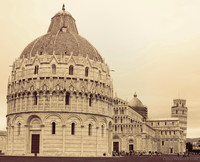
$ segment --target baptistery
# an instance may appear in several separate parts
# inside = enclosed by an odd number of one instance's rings
[[[95,47],[79,34],[76,25],[75,20],[70,13],[65,10],[65,5],[62,10],[53,16],[47,33],[39,37],[27,45],[19,57],[13,62],[11,75],[8,82],[7,99],[7,149],[6,154],[11,155],[28,155],[49,156],[107,156],[111,155],[112,145],[112,113],[113,87],[109,68]]]

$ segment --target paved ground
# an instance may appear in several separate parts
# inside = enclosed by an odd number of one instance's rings
[[[188,157],[176,156],[168,156],[162,155],[164,156],[142,156],[124,157],[31,157],[13,156],[0,156],[0,162],[200,162],[200,156],[192,156]]]

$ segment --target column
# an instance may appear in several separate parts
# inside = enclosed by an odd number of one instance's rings
[[[72,111],[72,102],[73,94],[72,93],[74,92],[71,92],[69,97],[70,101],[69,103],[70,105],[70,111]]]
[[[81,125],[81,156],[83,156],[83,131],[84,125]]]
[[[41,148],[40,146],[41,149],[40,148],[41,151],[41,155],[43,155],[43,145],[44,133],[44,129],[45,125],[43,123],[41,126],[41,135],[40,133],[41,137],[41,143],[40,141],[41,145]]]
[[[66,98],[66,91],[63,95],[63,110],[66,110],[66,104],[65,106]]]
[[[22,104],[23,98],[22,100],[22,95],[20,95],[19,100],[19,112],[23,111],[22,110]]]
[[[106,148],[107,152],[106,155],[108,155],[109,151],[109,145],[110,145],[109,141],[110,143],[109,138],[109,128],[107,128],[106,131],[106,137],[107,149]]]
[[[96,127],[96,156],[98,156],[98,134],[99,130],[98,132],[99,128],[100,127]]]
[[[43,99],[43,107],[42,105],[43,112],[45,110],[46,98],[46,92],[44,90]]]
[[[27,151],[26,153],[27,149],[27,128],[25,124],[24,126],[24,130],[25,134],[24,139],[24,153],[26,156]]]
[[[11,126],[11,154],[13,154],[14,148],[13,150],[14,144],[14,126]]]
[[[89,93],[86,98],[87,104],[86,108],[87,106],[86,111],[87,112],[89,112],[89,100],[90,96],[89,95],[88,97]]]
[[[108,132],[108,152],[111,156],[112,152],[112,129],[109,129]]]
[[[99,102],[100,100],[98,95],[97,100],[97,113],[101,112],[100,111],[99,108]]]
[[[6,127],[7,134],[6,143],[6,155],[8,151],[8,145],[9,147],[8,141],[9,135],[10,137],[9,133],[10,129],[9,131],[9,127]]]
[[[57,102],[55,110],[56,109],[57,111],[58,107],[59,99],[59,95],[60,95],[58,91],[57,92],[56,96]]]
[[[50,102],[50,106],[49,107],[51,111],[51,107],[52,97],[52,93],[51,91],[49,95]]]
[[[39,105],[40,99],[38,91],[37,94],[37,108],[36,106],[37,110],[39,110]]]
[[[25,101],[25,108],[24,108],[26,112],[28,110],[27,105],[27,103],[28,97],[27,92],[24,97]]]
[[[63,131],[63,155],[65,152],[65,137],[66,139],[65,134],[66,125],[62,125]]]
[[[20,106],[20,98],[17,94],[16,101],[16,112],[19,112]]]
[[[76,95],[76,112],[77,110],[81,110],[78,108],[78,99],[79,99],[79,94]],[[81,108],[81,109],[83,109]],[[82,112],[82,111],[81,112]]]
[[[29,149],[29,131],[30,125],[24,125],[25,132],[24,145],[24,152],[26,156],[29,152],[30,154]]]

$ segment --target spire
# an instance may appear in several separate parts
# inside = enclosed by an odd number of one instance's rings
[[[136,91],[135,94],[132,96],[137,97]]]
[[[63,3],[62,10],[65,11],[65,5]]]

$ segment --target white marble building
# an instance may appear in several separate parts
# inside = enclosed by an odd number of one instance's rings
[[[111,155],[112,149],[112,102],[113,86],[111,81],[109,68],[104,61],[96,49],[84,38],[78,34],[74,18],[67,12],[63,5],[63,9],[54,16],[51,20],[48,32],[44,35],[36,39],[27,46],[22,53],[19,58],[14,61],[11,76],[8,83],[7,106],[7,155],[33,155],[35,152],[42,156],[96,156]]]
[[[186,124],[185,127],[181,127],[180,123],[181,119],[179,117],[183,115],[181,110],[180,116],[176,113],[176,118],[174,117],[174,112],[173,110],[178,108],[181,109],[176,103],[177,100],[174,100],[174,106],[172,107],[172,117],[170,118],[151,119],[147,118],[148,114],[146,114],[147,110],[147,107],[143,105],[141,101],[138,99],[136,94],[134,94],[134,98],[129,102],[128,102],[116,97],[114,99],[114,112],[113,123],[114,127],[113,132],[113,150],[117,152],[123,151],[127,152],[132,151],[143,153],[156,152],[160,152],[164,154],[174,154],[181,153],[185,152],[185,140],[186,138],[184,132],[186,129]],[[184,117],[187,116],[187,109],[185,106],[186,101],[184,99],[184,104],[182,108],[184,111]]]
[[[110,71],[108,66],[97,51],[86,39],[79,35],[76,25],[75,20],[69,12],[67,12],[64,8],[53,17],[47,33],[31,42],[24,50],[18,59],[14,61],[10,78],[8,82],[7,105],[7,130],[6,155],[33,155],[36,153],[41,156],[111,156],[113,151],[124,151],[129,152],[130,150],[143,152],[156,151],[166,153],[178,153],[184,151],[185,134],[183,135],[183,128],[186,133],[187,108],[181,108],[186,104],[175,105],[172,109],[172,117],[177,117],[169,120],[156,120],[148,119],[147,107],[143,105],[136,95],[129,103],[119,98],[113,98],[113,84],[110,75]],[[184,109],[184,117],[175,113]],[[178,126],[180,121],[182,122],[182,127]],[[167,133],[176,131],[174,135]],[[168,125],[161,125],[166,121]],[[174,122],[174,126],[168,124]],[[159,121],[160,125],[156,125]]]

